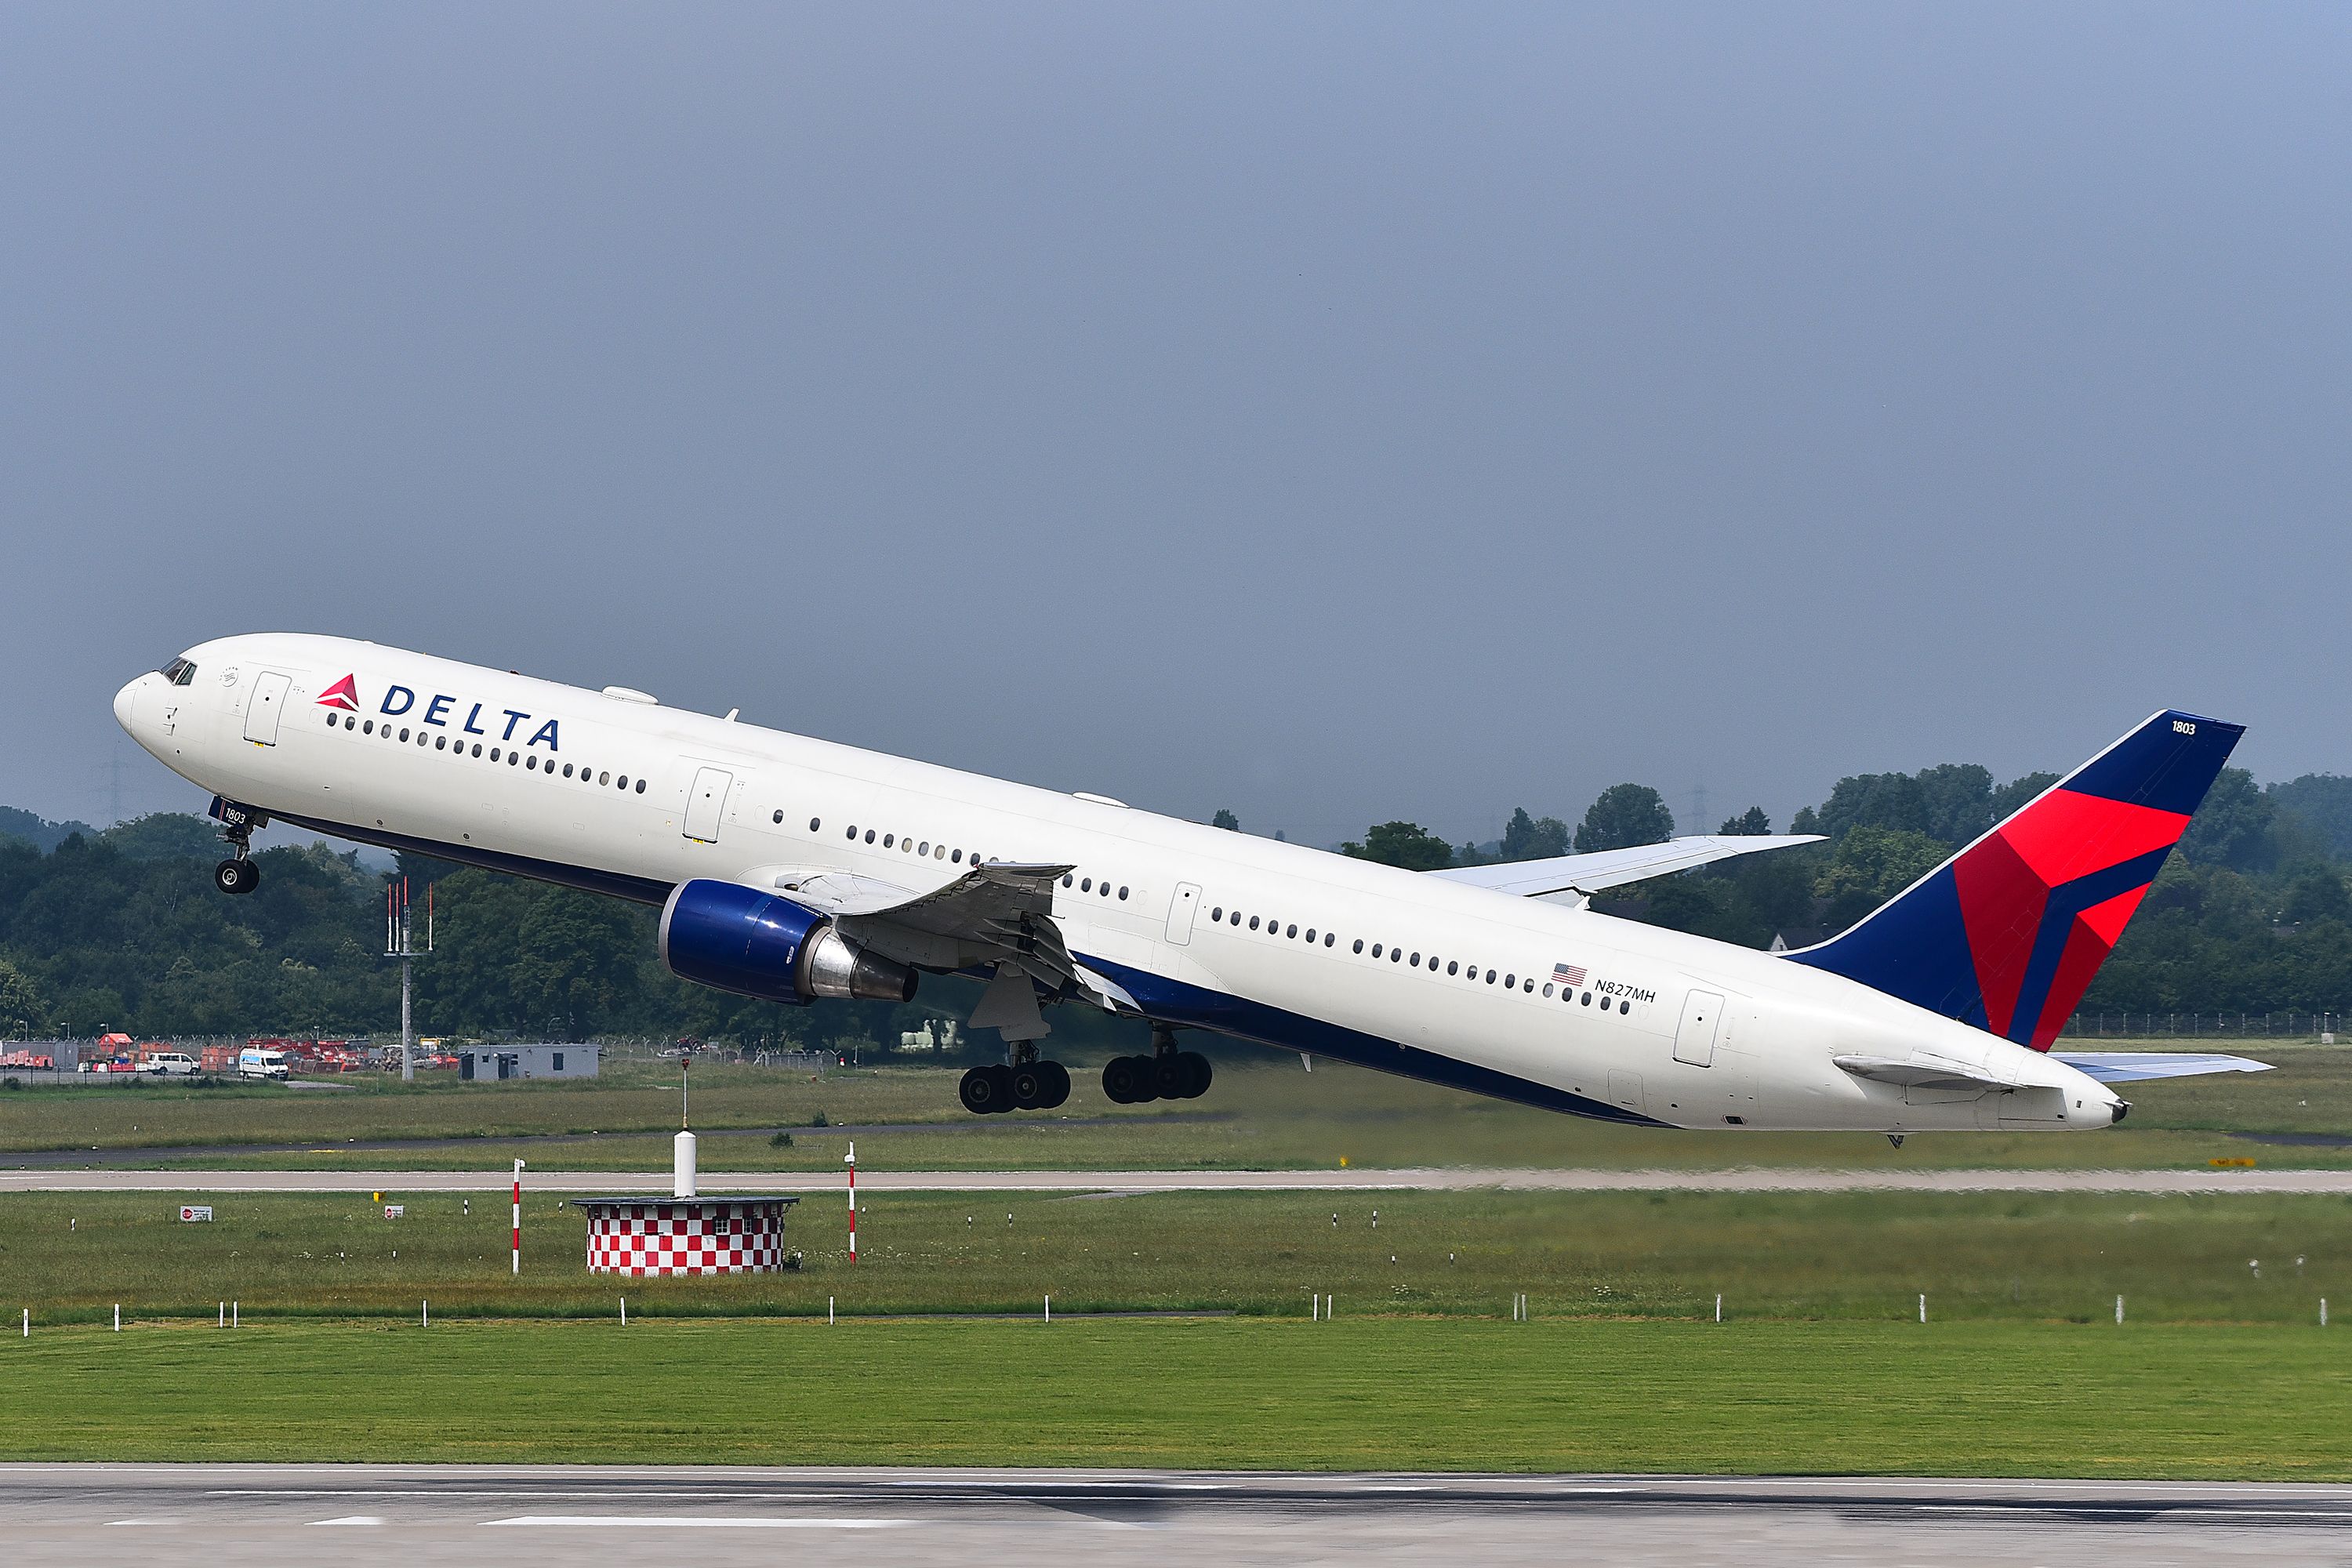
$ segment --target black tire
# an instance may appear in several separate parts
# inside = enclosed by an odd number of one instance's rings
[[[1102,1069],[1102,1087],[1107,1099],[1118,1104],[1136,1103],[1139,1083],[1139,1058],[1122,1056],[1112,1058]]]
[[[257,888],[260,879],[257,868],[249,859],[232,858],[224,860],[216,866],[215,875],[215,887],[222,892],[233,896],[243,896],[250,893]]]
[[[1186,1098],[1191,1078],[1191,1074],[1184,1061],[1184,1053],[1171,1053],[1151,1058],[1151,1080],[1158,1099],[1172,1100]]]
[[[1181,1052],[1179,1059],[1185,1065],[1186,1083],[1182,1098],[1197,1099],[1205,1093],[1213,1079],[1213,1069],[1207,1058],[1200,1053],[1192,1051]]]
[[[1011,1105],[1021,1110],[1039,1110],[1050,1098],[1051,1077],[1044,1069],[1045,1064],[1031,1062],[1011,1069]]]
[[[1040,1102],[1040,1109],[1055,1109],[1067,1102],[1072,1088],[1072,1081],[1067,1069],[1060,1063],[1051,1061],[1041,1064],[1048,1081],[1046,1093]]]
[[[992,1114],[1011,1108],[1011,1073],[1003,1065],[971,1068],[963,1075],[959,1090],[960,1099],[966,1109],[975,1114]]]

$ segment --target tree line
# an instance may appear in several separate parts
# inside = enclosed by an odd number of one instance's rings
[[[382,1034],[398,1025],[397,966],[384,958],[383,874],[322,846],[262,849],[262,888],[242,900],[216,895],[208,874],[221,849],[207,822],[164,813],[100,830],[0,812],[0,1031],[8,1035]],[[885,1049],[930,1018],[963,1016],[976,990],[962,981],[929,979],[915,1004],[824,1003],[803,1010],[750,1001],[678,982],[658,963],[651,909],[412,856],[394,873],[433,887],[436,952],[416,963],[417,1017],[422,1033],[568,1039],[619,1035]],[[2352,1005],[2352,778],[2321,774],[2260,787],[2243,769],[2224,771],[2082,1006],[2086,1012],[2341,1011]],[[2055,781],[2041,773],[1999,784],[1982,766],[1951,763],[1914,773],[1849,775],[1788,823],[1789,832],[1824,834],[1825,842],[1736,859],[1596,899],[1601,911],[1755,947],[1801,945],[1844,929]],[[1676,823],[1655,788],[1613,784],[1574,818],[1515,810],[1488,844],[1454,846],[1406,819],[1377,824],[1341,852],[1416,870],[1618,848],[1672,837]],[[1077,1009],[1057,1009],[1053,1022],[1062,1041],[1121,1043],[1124,1026]],[[1771,832],[1766,813],[1753,807],[1717,829],[1728,835]]]

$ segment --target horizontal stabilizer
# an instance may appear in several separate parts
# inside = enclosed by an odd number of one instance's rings
[[[2111,1084],[2234,1072],[2246,1073],[2273,1070],[2273,1065],[2227,1054],[2069,1052],[2051,1052],[2053,1058],[2077,1068],[2100,1082]]]
[[[2004,1081],[1981,1067],[1921,1053],[1906,1058],[1899,1058],[1857,1055],[1842,1055],[1832,1058],[1836,1067],[1854,1077],[1909,1088],[1963,1090],[1972,1089],[1984,1091],[2011,1089],[2019,1087],[2013,1082]]]
[[[1539,898],[1560,894],[1583,894],[1689,869],[1727,858],[1819,841],[1819,835],[1702,835],[1626,848],[1486,866],[1438,869],[1425,875],[1521,897]]]

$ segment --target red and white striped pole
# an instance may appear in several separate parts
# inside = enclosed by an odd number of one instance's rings
[[[520,1177],[526,1162],[517,1158],[514,1162],[512,1196],[512,1270],[517,1278],[520,1274]]]
[[[851,1141],[845,1161],[848,1170],[848,1242],[849,1260],[854,1264],[857,1258],[855,1143]]]

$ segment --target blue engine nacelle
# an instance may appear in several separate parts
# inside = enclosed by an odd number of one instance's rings
[[[840,935],[830,918],[779,896],[734,883],[698,878],[678,884],[665,905],[659,930],[659,953],[666,966],[680,978],[738,994],[797,1005],[821,998],[907,1001],[916,994],[916,972],[853,945]]]

